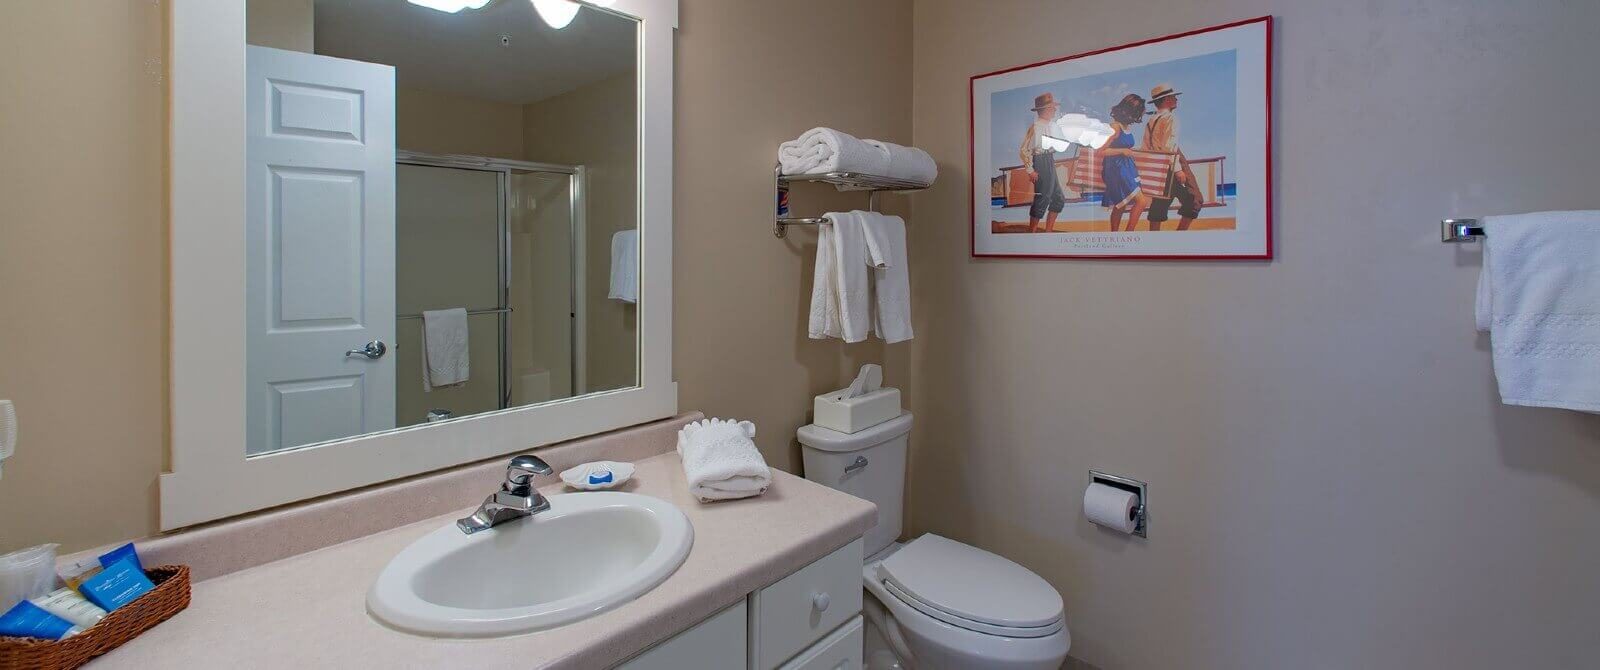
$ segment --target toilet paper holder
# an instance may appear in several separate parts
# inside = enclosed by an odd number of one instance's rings
[[[1142,538],[1147,538],[1147,507],[1148,503],[1147,486],[1145,482],[1102,472],[1090,469],[1090,485],[1097,483],[1104,485],[1129,491],[1136,495],[1138,502],[1135,512],[1136,525],[1133,534]]]

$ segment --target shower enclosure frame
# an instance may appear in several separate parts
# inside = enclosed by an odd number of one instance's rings
[[[510,178],[513,174],[530,173],[560,174],[568,176],[568,198],[570,230],[569,254],[574,265],[569,290],[568,332],[571,345],[568,398],[580,396],[587,392],[587,366],[579,363],[586,360],[586,312],[582,298],[586,293],[586,166],[538,162],[455,154],[436,154],[396,149],[396,164],[474,170],[498,173],[498,289],[497,320],[499,328],[498,349],[499,366],[498,411],[512,407],[511,400],[509,340],[511,269],[511,251],[509,217]]]

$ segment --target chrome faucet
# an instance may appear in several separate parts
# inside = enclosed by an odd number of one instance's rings
[[[521,455],[512,459],[508,465],[506,479],[500,490],[487,498],[473,514],[457,521],[458,529],[469,535],[514,520],[534,515],[550,508],[550,502],[532,487],[531,481],[534,476],[551,474],[552,470],[542,459],[531,455]]]

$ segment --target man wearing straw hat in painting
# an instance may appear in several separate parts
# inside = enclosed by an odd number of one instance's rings
[[[1025,132],[1019,152],[1020,157],[1029,177],[1034,183],[1034,196],[1029,212],[1030,220],[1028,232],[1034,232],[1041,218],[1045,218],[1043,232],[1054,232],[1054,223],[1066,204],[1065,191],[1055,170],[1055,147],[1057,143],[1047,140],[1047,136],[1057,136],[1056,119],[1060,106],[1051,93],[1047,92],[1035,97],[1032,109],[1036,116]]]
[[[1146,122],[1142,150],[1174,154],[1178,156],[1180,166],[1173,176],[1171,192],[1174,197],[1162,198],[1152,198],[1147,217],[1152,231],[1160,230],[1162,224],[1168,217],[1169,210],[1175,198],[1179,204],[1178,214],[1180,219],[1176,229],[1180,231],[1187,230],[1199,214],[1200,195],[1194,175],[1178,144],[1179,123],[1176,114],[1180,92],[1167,83],[1153,87],[1149,103],[1157,109]]]

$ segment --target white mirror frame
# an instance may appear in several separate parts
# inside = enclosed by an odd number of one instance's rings
[[[245,326],[244,301],[246,0],[172,0],[169,17],[170,54],[171,452],[170,471],[160,477],[160,526],[168,530],[489,458],[671,416],[677,412],[677,389],[672,377],[672,140],[674,32],[678,24],[678,0],[618,0],[605,10],[638,18],[640,280],[639,323],[639,386],[380,433],[249,458],[245,450]]]

